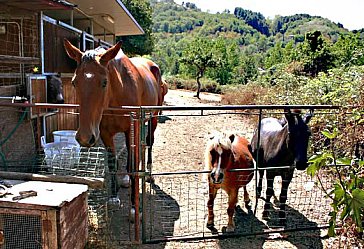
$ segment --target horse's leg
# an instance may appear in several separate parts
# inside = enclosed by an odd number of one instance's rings
[[[214,228],[214,214],[213,210],[215,197],[216,197],[218,188],[216,188],[212,185],[214,184],[209,183],[209,198],[207,204],[208,211],[208,215],[207,228],[212,229]]]
[[[274,174],[270,173],[269,174],[269,170],[266,171],[267,185],[266,196],[264,208],[263,215],[262,214],[263,219],[264,219],[268,218],[269,214],[269,210],[271,206],[270,201],[270,200],[274,193],[273,185],[274,181]]]
[[[131,206],[129,218],[131,222],[135,222],[135,177],[132,175],[129,176],[130,180],[130,184],[131,192],[130,196]],[[132,166],[131,164],[132,160],[132,156],[130,148],[131,148],[130,133],[131,132],[125,132],[125,140],[127,151],[128,156],[127,157],[127,171],[128,173],[132,173]]]
[[[235,211],[236,205],[238,201],[238,188],[234,188],[228,192],[229,199],[228,203],[228,207],[227,211],[228,215],[228,224],[226,228],[226,232],[228,233],[236,231],[235,230],[235,223],[233,219],[233,216]],[[244,197],[245,199],[245,196]]]
[[[245,186],[243,186],[244,192],[244,198],[245,208],[249,209],[250,207],[249,205],[251,201],[250,198],[249,194],[247,190],[247,187]]]
[[[148,147],[148,152],[147,165],[148,169],[150,169],[152,162],[152,147],[154,143],[154,133],[157,127],[158,122],[158,118],[155,116],[154,115],[151,119],[151,124],[149,128],[148,129],[148,133],[146,139],[147,145],[149,148]]]
[[[279,220],[281,225],[285,225],[286,223],[286,213],[285,208],[286,210],[286,205],[288,189],[290,183],[293,177],[294,170],[289,169],[288,171],[283,174],[282,175],[282,187],[280,197],[279,203],[280,202]]]
[[[260,198],[261,197],[262,185],[262,181],[264,174],[264,170],[259,170],[259,179],[257,189],[257,198]]]
[[[156,129],[158,122],[158,118],[154,116],[151,119],[151,123],[149,127],[148,128],[148,133],[146,138],[146,142],[148,147],[147,160],[147,169],[150,173],[151,172],[152,164],[152,147],[154,143],[154,133]],[[154,182],[154,180],[152,177],[148,177],[145,179],[149,182]]]

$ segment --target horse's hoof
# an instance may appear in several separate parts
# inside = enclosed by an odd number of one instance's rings
[[[269,211],[264,210],[262,214],[262,218],[264,219],[268,219],[269,217]]]
[[[129,222],[133,224],[134,224],[136,220],[135,218],[135,214],[136,212],[134,207],[130,209],[129,216]],[[139,222],[142,218],[142,214],[143,213],[139,212]]]
[[[222,232],[225,233],[231,233],[235,232],[235,228],[230,226],[225,226],[222,228]]]
[[[125,188],[129,188],[130,186],[130,179],[129,175],[126,175],[122,176],[122,177],[118,179],[118,182],[119,186]]]
[[[214,223],[209,223],[211,224],[207,223],[206,227],[209,228],[209,229],[214,227]]]
[[[210,230],[212,234],[218,234],[218,231],[215,227],[213,223],[211,224],[207,224],[207,226],[206,227]]]
[[[121,201],[120,200],[118,197],[110,197],[108,200],[108,204],[114,206],[120,206]]]

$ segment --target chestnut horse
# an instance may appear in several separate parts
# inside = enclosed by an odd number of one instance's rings
[[[81,146],[89,147],[94,146],[100,137],[105,146],[112,155],[109,159],[109,167],[111,172],[115,171],[115,148],[113,140],[114,135],[119,132],[125,132],[126,144],[128,152],[128,172],[131,172],[130,164],[131,160],[130,150],[131,146],[130,136],[131,128],[131,119],[128,111],[123,110],[105,110],[109,107],[128,106],[155,106],[162,105],[163,99],[162,90],[164,86],[162,81],[159,67],[152,61],[141,57],[129,58],[122,52],[120,42],[108,49],[98,48],[82,52],[65,39],[64,46],[69,57],[73,59],[77,62],[77,66],[72,82],[76,90],[76,94],[78,98],[80,107],[79,112],[79,127],[76,134],[76,138]],[[157,111],[152,115],[151,128],[146,140],[149,146],[148,157],[148,164],[151,164],[151,149],[154,139],[154,132],[157,126]],[[135,179],[131,176],[131,199],[133,207],[135,203]],[[112,194],[116,201],[118,201],[115,177],[111,179],[112,185]],[[138,146],[138,139],[135,139],[136,146]],[[140,162],[136,162],[137,167]]]
[[[208,217],[207,226],[211,231],[216,232],[216,228],[214,228],[214,214],[213,210],[214,202],[218,190],[221,188],[229,195],[227,212],[228,214],[228,223],[226,228],[226,232],[234,232],[235,228],[233,217],[238,199],[239,188],[243,187],[244,191],[244,202],[247,209],[250,201],[246,186],[251,180],[254,174],[254,163],[252,155],[250,151],[250,144],[244,137],[237,135],[228,135],[224,133],[219,133],[215,135],[208,141],[205,152],[205,169],[211,171],[208,177],[209,179],[209,199],[207,204],[208,210]],[[247,169],[242,171],[233,171],[233,169]]]
[[[269,215],[270,200],[274,193],[273,185],[275,176],[282,176],[282,186],[279,200],[280,204],[279,221],[281,225],[285,225],[286,221],[285,204],[286,206],[288,187],[293,177],[294,169],[304,170],[308,167],[307,156],[307,151],[310,134],[310,130],[307,125],[313,115],[312,111],[302,118],[300,115],[301,110],[287,110],[285,114],[285,119],[281,120],[273,118],[265,118],[261,120],[260,140],[258,145],[258,128],[254,133],[251,144],[254,157],[256,159],[259,172],[259,180],[257,189],[258,197],[261,197],[263,172],[266,171],[267,186],[265,202],[263,214],[263,218],[267,219]],[[282,166],[287,166],[287,168],[282,168]],[[268,166],[270,168],[265,170]]]

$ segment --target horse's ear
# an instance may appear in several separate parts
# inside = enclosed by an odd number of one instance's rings
[[[294,115],[293,117],[292,113],[290,109],[284,109],[284,111],[285,117],[288,123],[290,123],[294,121]]]
[[[119,42],[110,48],[102,55],[100,59],[100,63],[105,66],[106,66],[109,61],[115,58],[115,57],[118,53],[120,50],[122,43],[120,40]]]
[[[231,134],[229,137],[229,138],[231,142],[232,144],[235,138],[235,134]]]
[[[312,118],[314,114],[314,110],[313,109],[309,109],[311,110],[304,116],[303,120],[307,125],[311,119]]]
[[[73,59],[79,64],[81,61],[82,56],[83,54],[78,48],[73,45],[66,39],[64,39],[64,46],[67,53],[69,57]]]
[[[248,147],[248,149],[251,154],[252,156],[253,154],[253,150],[251,145],[249,142]]]

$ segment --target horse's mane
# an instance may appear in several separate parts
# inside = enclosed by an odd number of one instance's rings
[[[209,138],[209,142],[208,140],[205,151],[205,169],[208,170],[212,168],[212,162],[211,164],[212,157],[210,152],[214,150],[217,150],[219,147],[223,149],[227,150],[231,149],[232,144],[229,137],[231,135],[229,135],[225,133],[216,132]]]
[[[89,50],[85,51],[81,59],[82,63],[83,62],[95,61],[96,60],[96,56],[102,55],[103,54],[107,51],[104,47],[100,46],[92,50]],[[122,53],[123,56],[124,54],[123,52],[120,48],[120,50]]]

